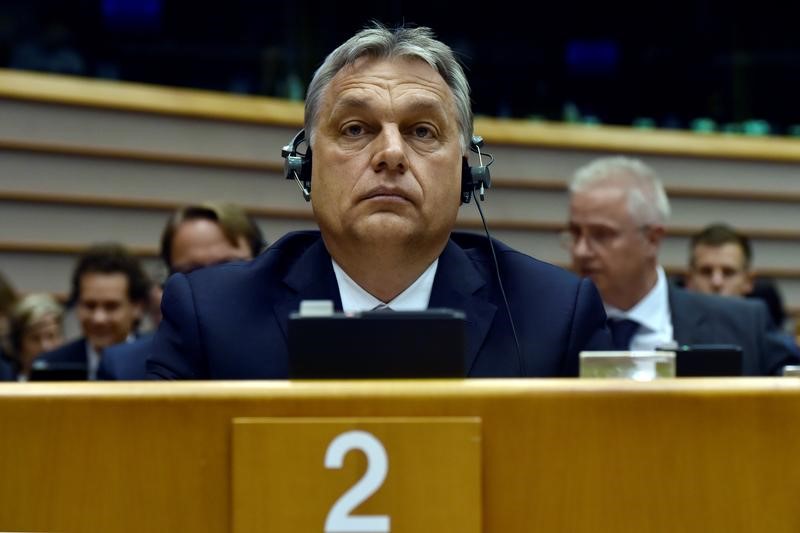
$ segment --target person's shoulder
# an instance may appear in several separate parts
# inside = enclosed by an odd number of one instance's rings
[[[16,374],[14,361],[8,359],[0,347],[0,381],[10,381],[14,380]]]
[[[576,285],[580,283],[580,279],[576,274],[556,265],[535,258],[508,245],[493,237],[492,242],[499,266],[503,275],[515,275],[530,276],[531,283],[558,284]],[[463,232],[453,232],[450,239],[458,246],[475,262],[481,263],[486,268],[494,270],[494,261],[488,239],[485,235]]]
[[[72,341],[50,351],[43,353],[36,358],[40,360],[53,362],[58,361],[84,361],[86,358],[86,339],[82,337],[73,341]]]
[[[148,353],[152,344],[154,332],[145,334],[131,342],[125,342],[113,345],[106,348],[103,353],[103,359],[108,357],[113,358],[122,358],[127,357],[133,354]]]
[[[689,306],[695,309],[704,311],[710,316],[725,317],[729,320],[735,320],[744,324],[762,324],[768,321],[768,310],[762,302],[750,299],[701,293],[670,285],[670,298],[673,307],[678,307],[678,312],[682,308]]]
[[[198,269],[186,275],[192,285],[197,286],[207,285],[216,286],[220,283],[228,283],[235,284],[241,281],[246,281],[253,277],[265,280],[265,272],[279,273],[285,271],[309,248],[321,240],[319,231],[309,231],[292,232],[288,233],[276,241],[255,258],[247,261],[235,261]]]
[[[98,372],[99,379],[108,380],[144,380],[146,376],[146,360],[151,351],[154,333],[148,333],[132,342],[125,342],[105,348]]]
[[[754,314],[759,314],[767,310],[763,303],[758,301],[749,299],[711,294],[702,293],[671,285],[670,290],[673,300],[677,300],[687,304],[719,312],[724,312]]]

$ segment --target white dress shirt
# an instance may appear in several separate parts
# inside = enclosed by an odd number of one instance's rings
[[[342,268],[332,259],[332,263],[338,286],[344,313],[350,313],[371,310],[382,304],[387,306],[396,311],[416,311],[428,309],[433,283],[438,264],[438,257],[409,287],[389,302],[383,302],[366,291],[344,272]]]
[[[641,325],[632,338],[630,348],[632,350],[652,350],[658,348],[672,348],[676,346],[673,336],[673,329],[669,301],[668,284],[663,267],[657,266],[657,282],[647,295],[628,311],[624,311],[604,303],[608,319],[632,319]]]

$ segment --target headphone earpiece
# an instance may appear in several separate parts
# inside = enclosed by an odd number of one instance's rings
[[[311,184],[312,154],[310,144],[304,153],[301,153],[297,150],[302,143],[308,144],[305,134],[305,129],[298,132],[289,144],[283,147],[281,151],[281,156],[285,159],[285,163],[284,167],[286,178],[290,180],[294,179],[300,188],[305,200],[310,202],[311,194]]]
[[[494,158],[489,154],[482,153],[480,149],[484,143],[483,138],[477,135],[472,137],[470,144],[470,150],[478,155],[479,161],[479,165],[473,167],[468,164],[467,156],[462,159],[462,175],[461,202],[465,204],[470,202],[474,191],[477,191],[481,201],[485,200],[485,190],[490,188],[491,184],[491,179],[490,172],[488,167],[494,162]],[[491,158],[487,165],[483,166],[482,155],[486,155]]]

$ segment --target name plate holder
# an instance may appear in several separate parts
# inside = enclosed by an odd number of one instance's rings
[[[233,420],[232,465],[232,532],[237,533],[300,531],[331,533],[360,532],[368,533],[441,532],[480,533],[482,517],[481,466],[481,420],[474,417],[399,417],[361,418],[237,418]]]

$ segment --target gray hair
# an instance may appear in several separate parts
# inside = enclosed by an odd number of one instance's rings
[[[618,156],[597,159],[577,170],[569,186],[570,193],[574,193],[605,184],[620,184],[624,186],[627,194],[629,213],[639,223],[665,225],[670,216],[670,205],[662,182],[651,168],[639,160],[625,157]]]
[[[305,104],[305,129],[310,146],[312,140],[321,102],[326,89],[335,75],[343,68],[353,64],[360,58],[366,56],[379,59],[404,58],[415,58],[424,61],[440,74],[452,91],[455,102],[463,152],[469,147],[473,130],[473,117],[470,100],[470,88],[462,68],[449,47],[435,38],[431,29],[426,27],[409,28],[401,27],[391,30],[378,23],[362,30],[329,54],[323,63],[316,71],[308,88]]]

